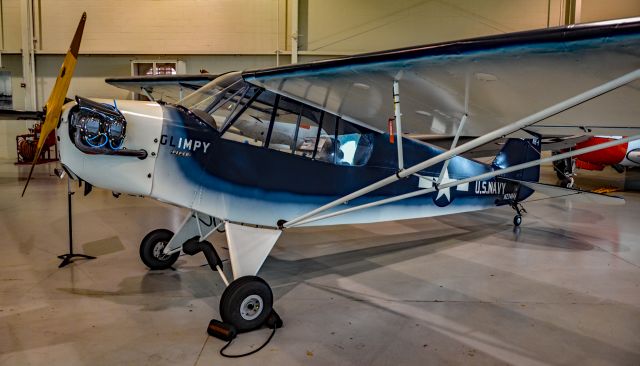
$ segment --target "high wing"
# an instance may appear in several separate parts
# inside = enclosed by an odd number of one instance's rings
[[[579,143],[588,140],[590,136],[583,134],[575,136],[559,136],[543,134],[541,141],[541,151],[556,151],[573,148]],[[500,138],[491,142],[465,152],[459,155],[471,159],[485,157],[494,157],[500,150],[507,139],[505,138]],[[404,136],[434,145],[444,149],[449,149],[452,144],[453,138],[452,136],[414,134]],[[459,139],[458,143],[463,144],[472,140],[474,137],[466,136]]]
[[[149,96],[154,100],[160,100],[173,103],[178,101],[212,80],[219,76],[214,74],[186,74],[184,75],[156,75],[125,77],[114,77],[105,79],[105,82],[116,87]]]
[[[277,93],[306,102],[339,115],[348,120],[382,131],[387,130],[388,118],[393,117],[392,82],[399,79],[403,132],[414,134],[454,135],[465,112],[469,115],[461,136],[479,136],[509,124],[523,117],[640,68],[640,17],[613,21],[529,31],[366,54],[324,61],[244,72],[243,77],[249,82]],[[548,118],[527,129],[543,135],[560,135],[601,134],[630,135],[638,132],[640,109],[640,81],[636,80],[626,85]]]

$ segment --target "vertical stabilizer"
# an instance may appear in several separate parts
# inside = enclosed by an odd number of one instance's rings
[[[540,153],[541,143],[540,138],[526,139],[509,138],[506,142],[501,150],[496,156],[492,164],[493,169],[502,169],[535,160],[540,159]],[[538,182],[540,175],[540,165],[509,173],[503,175],[503,177],[518,180],[532,182]],[[522,186],[519,192],[517,199],[519,201],[524,200],[534,192],[529,188]]]

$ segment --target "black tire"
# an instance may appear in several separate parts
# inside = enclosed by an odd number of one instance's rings
[[[226,323],[231,324],[236,328],[238,332],[244,332],[253,330],[263,325],[272,311],[273,299],[272,291],[268,284],[262,279],[256,276],[245,276],[237,279],[229,284],[222,295],[219,308],[222,321]],[[258,310],[254,309],[256,305],[260,306]]]
[[[520,215],[515,215],[513,220],[513,224],[517,227],[521,225],[522,221],[522,216]]]
[[[146,235],[141,242],[139,251],[142,262],[152,270],[161,270],[170,268],[177,260],[180,253],[178,252],[168,256],[161,253],[164,248],[174,235],[171,231],[164,229],[156,229]]]

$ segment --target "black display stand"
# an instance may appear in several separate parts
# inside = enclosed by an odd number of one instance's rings
[[[70,179],[71,178],[67,177],[68,197],[68,225],[69,247],[69,253],[57,256],[58,258],[64,260],[60,263],[59,268],[65,267],[69,264],[73,263],[72,258],[80,258],[89,260],[92,259],[96,259],[96,257],[83,254],[77,254],[73,252],[72,223],[72,196],[75,192],[71,192],[71,186]]]

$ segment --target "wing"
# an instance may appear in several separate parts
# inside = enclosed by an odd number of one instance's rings
[[[155,100],[162,100],[173,104],[214,79],[219,75],[211,74],[195,74],[193,75],[157,75],[126,77],[115,77],[105,79],[105,82],[116,87],[134,92],[143,94],[147,93]]]
[[[392,82],[399,79],[402,113],[403,133],[453,135],[465,110],[469,114],[462,136],[480,136],[622,75],[640,68],[640,18],[622,20],[544,29],[366,54],[332,60],[243,72],[246,81],[337,114],[348,120],[382,131],[387,130],[387,119],[393,116]],[[567,136],[589,133],[623,135],[637,133],[640,111],[640,80],[626,85],[527,128],[542,135]]]
[[[591,137],[583,134],[578,136],[566,136],[544,135],[541,141],[541,151],[558,151],[575,147],[579,143],[587,140]],[[500,138],[479,147],[460,154],[460,156],[472,159],[484,157],[494,157],[502,148],[507,138]],[[453,137],[449,136],[435,135],[417,135],[414,134],[405,136],[434,145],[446,150],[452,145]],[[466,136],[459,139],[458,144],[463,144],[472,140],[473,137]]]

